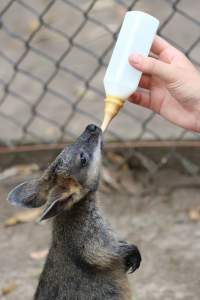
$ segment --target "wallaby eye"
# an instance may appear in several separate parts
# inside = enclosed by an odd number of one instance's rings
[[[88,161],[87,157],[84,152],[81,152],[80,155],[80,159],[81,165],[82,167],[86,166]]]

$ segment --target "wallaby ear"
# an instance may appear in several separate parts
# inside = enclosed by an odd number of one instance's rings
[[[34,208],[42,206],[45,202],[45,198],[40,196],[39,189],[40,181],[38,180],[32,180],[28,182],[25,182],[15,187],[8,195],[7,200],[12,204],[18,206],[26,207],[30,208]]]
[[[66,178],[64,178],[60,180],[56,186],[51,190],[48,201],[40,219],[40,221],[53,217],[57,215],[63,211],[70,208],[84,196],[84,193],[81,186],[74,178],[70,177]]]
[[[49,205],[45,208],[39,220],[40,221],[42,221],[48,219],[52,217],[54,217],[60,213],[64,210],[67,203],[68,199],[56,199]]]

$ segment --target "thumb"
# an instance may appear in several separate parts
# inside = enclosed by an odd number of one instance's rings
[[[163,62],[154,58],[148,57],[144,57],[141,55],[131,55],[129,58],[129,62],[131,66],[144,73],[150,75],[154,75],[165,81],[167,84],[176,80],[175,71],[173,66],[169,64]]]

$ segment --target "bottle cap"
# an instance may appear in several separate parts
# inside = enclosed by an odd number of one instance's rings
[[[104,117],[103,123],[102,123],[101,127],[102,131],[105,131],[112,119],[118,114],[119,110],[123,107],[124,103],[124,99],[123,101],[122,99],[110,96],[107,96],[105,99]]]

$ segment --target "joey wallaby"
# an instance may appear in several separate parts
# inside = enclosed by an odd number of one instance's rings
[[[139,267],[141,259],[140,253],[137,247],[117,239],[102,217],[98,209],[96,199],[96,193],[98,186],[100,174],[102,142],[102,134],[101,129],[94,125],[89,125],[77,140],[62,151],[55,160],[39,179],[35,179],[21,184],[12,190],[8,196],[8,200],[13,204],[29,207],[38,207],[44,205],[44,209],[41,218],[43,220],[53,217],[53,229],[51,246],[39,282],[34,298],[36,300],[114,300],[131,299],[126,272],[133,272]]]

